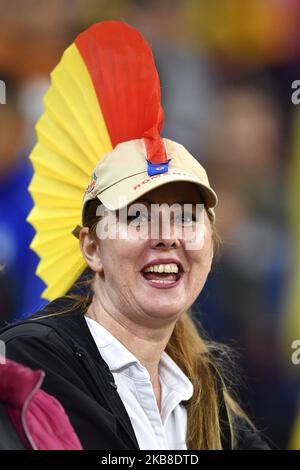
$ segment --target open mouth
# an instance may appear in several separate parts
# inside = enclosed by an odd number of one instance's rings
[[[175,263],[168,264],[153,265],[144,269],[141,273],[143,277],[147,282],[150,285],[157,288],[168,288],[176,286],[179,283],[183,273],[182,267]]]

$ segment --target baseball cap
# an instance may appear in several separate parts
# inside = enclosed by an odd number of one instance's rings
[[[102,202],[105,207],[111,210],[115,210],[120,209],[133,202],[154,189],[166,184],[173,182],[191,182],[198,186],[205,203],[206,207],[212,210],[217,204],[218,200],[216,194],[210,185],[207,174],[204,168],[195,157],[190,154],[183,145],[163,137],[164,144],[169,162],[167,171],[149,176],[147,170],[147,154],[145,144],[143,139],[137,139],[124,142],[117,145],[112,152],[106,154],[96,167],[86,189],[83,200],[82,217],[84,213],[88,201],[97,198]]]

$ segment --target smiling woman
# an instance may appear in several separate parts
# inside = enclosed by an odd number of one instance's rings
[[[128,238],[99,240],[97,235],[98,215],[100,202],[98,198],[88,202],[83,219],[84,228],[80,232],[81,249],[91,269],[89,278],[85,282],[85,295],[70,295],[69,298],[76,301],[76,307],[87,313],[86,317],[93,320],[92,327],[97,344],[97,323],[101,325],[123,344],[149,373],[149,378],[154,396],[149,398],[149,407],[154,397],[159,411],[164,419],[167,396],[162,397],[163,384],[161,375],[163,351],[169,356],[189,380],[185,385],[187,392],[192,384],[192,391],[184,401],[185,413],[181,416],[174,408],[171,423],[164,423],[165,441],[163,448],[185,448],[184,440],[188,449],[219,449],[237,445],[236,417],[250,423],[235,401],[231,399],[221,373],[221,367],[212,351],[217,346],[202,340],[190,316],[189,309],[202,289],[211,268],[214,251],[219,242],[212,212],[206,206],[203,218],[194,220],[187,235],[189,239],[197,223],[202,224],[203,239],[198,240],[199,246],[187,251],[187,239],[174,236],[176,220],[172,216],[168,219],[160,217],[159,237],[141,237],[139,230],[131,231]],[[200,204],[205,206],[203,195],[195,184],[184,182],[170,182],[147,193],[147,200],[143,197],[138,202],[150,205],[171,206],[183,199],[181,194],[187,194],[186,202],[193,205]],[[141,423],[132,407],[142,406],[135,399],[132,404],[128,398],[130,388],[123,385],[121,375],[115,373],[114,377],[120,389],[120,393],[138,438],[140,448],[155,448],[159,441],[153,439],[153,431],[148,429],[145,422]],[[163,223],[168,224],[171,234],[167,238],[161,235],[164,230]],[[227,438],[225,427],[221,430],[220,421],[226,414]],[[148,216],[146,222],[149,234],[150,226]],[[143,420],[148,420],[146,411]],[[104,351],[99,344],[99,351]],[[185,224],[185,218],[180,224]]]
[[[151,221],[149,216],[137,225],[130,219],[131,228],[128,230],[126,238],[118,236],[114,239],[99,240],[97,236],[97,202],[89,206],[83,221],[84,227],[80,234],[81,248],[89,266],[95,274],[94,288],[96,301],[102,303],[103,299],[109,299],[110,305],[106,305],[106,310],[121,312],[129,318],[134,315],[137,322],[153,324],[159,320],[162,327],[165,322],[176,321],[183,312],[191,306],[203,287],[211,267],[213,254],[212,228],[207,212],[197,220],[186,223],[187,214],[183,211],[180,218],[175,209],[175,217],[168,209],[180,200],[183,194],[187,194],[190,202],[195,206],[201,202],[201,194],[195,185],[187,182],[170,182],[147,193],[148,199],[152,201],[151,207],[156,204],[161,206],[156,237],[151,232]],[[119,220],[117,224],[117,235],[123,234],[125,222]],[[194,242],[193,250],[188,248],[192,237]],[[143,222],[145,228],[142,233],[138,228]],[[145,205],[145,214],[150,212]],[[141,213],[136,218],[141,220]],[[195,232],[199,232],[197,240]],[[196,230],[198,224],[201,229]]]
[[[159,80],[149,47],[137,31],[121,22],[99,23],[80,35],[52,76],[65,78],[55,83],[47,94],[45,114],[38,126],[40,140],[33,154],[36,174],[31,185],[36,204],[32,217],[38,232],[33,244],[41,257],[39,272],[47,284],[46,294],[55,297],[49,305],[29,320],[9,327],[0,334],[0,340],[5,341],[7,356],[35,369],[44,369],[46,376],[42,387],[62,403],[84,449],[157,449],[268,449],[231,395],[219,357],[226,356],[224,349],[204,340],[199,333],[191,317],[190,308],[206,282],[218,243],[214,209],[218,199],[210,185],[205,169],[182,145],[160,136],[163,114],[160,102]],[[86,162],[94,161],[94,153],[97,159],[89,170],[92,175],[84,193],[83,202],[73,218],[78,188]],[[91,109],[76,108],[76,104],[91,98],[99,100]],[[66,83],[82,85],[69,95]],[[62,109],[72,125],[68,127],[61,117]],[[70,204],[68,212],[61,207],[66,200]],[[85,149],[89,157],[81,159]],[[93,119],[83,119],[89,113]],[[130,71],[126,79],[126,65]]]

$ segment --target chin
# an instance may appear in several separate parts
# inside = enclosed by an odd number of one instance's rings
[[[144,304],[143,309],[147,316],[153,318],[162,319],[176,320],[181,314],[185,309],[183,305],[181,309],[181,306],[177,304],[179,303],[173,305],[161,303],[156,303],[145,307],[145,305]]]

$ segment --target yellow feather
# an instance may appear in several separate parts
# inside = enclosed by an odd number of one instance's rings
[[[30,246],[40,257],[37,273],[47,286],[42,296],[49,301],[66,293],[87,266],[81,253],[78,240],[71,233],[75,226],[81,224],[82,199],[89,179],[95,166],[104,155],[113,149],[108,132],[89,73],[75,44],[72,44],[65,52],[61,61],[51,75],[51,84],[44,98],[45,110],[36,127],[38,141],[30,156],[35,173],[30,184],[29,189],[34,201],[34,207],[27,219],[37,232]]]

